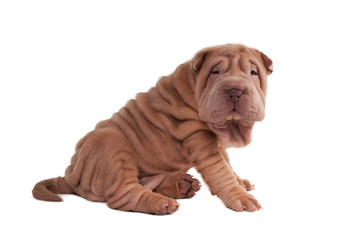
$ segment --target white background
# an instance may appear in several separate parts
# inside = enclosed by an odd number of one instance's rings
[[[361,239],[360,226],[361,218],[360,198],[361,96],[361,61],[360,8],[356,1],[210,1],[48,1],[12,1],[0,2],[0,135],[1,239],[19,239],[21,235],[31,239],[146,239],[308,239]],[[255,213],[237,213],[225,208],[220,200],[210,194],[205,185],[194,199],[180,201],[181,207],[174,215],[156,216],[111,210],[104,203],[93,203],[72,195],[66,196],[61,204],[36,201],[31,194],[32,186],[40,180],[63,175],[73,153],[76,142],[101,120],[108,118],[138,92],[146,91],[155,84],[160,76],[169,74],[180,64],[188,60],[201,48],[226,43],[242,43],[263,51],[274,61],[274,72],[269,78],[266,120],[256,124],[251,145],[243,149],[231,149],[229,153],[235,170],[241,177],[250,179],[256,186],[254,194],[264,209]]]

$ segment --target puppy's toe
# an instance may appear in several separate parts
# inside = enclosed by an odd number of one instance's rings
[[[249,180],[245,179],[238,179],[238,182],[241,187],[248,191],[255,190],[255,186],[252,184],[251,184]]]
[[[180,205],[175,200],[168,198],[169,199],[163,198],[158,201],[158,206],[154,213],[157,215],[160,215],[171,214],[177,211],[178,210]]]

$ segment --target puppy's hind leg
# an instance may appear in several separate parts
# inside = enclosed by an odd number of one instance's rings
[[[139,182],[138,177],[138,172],[136,167],[128,161],[120,161],[113,167],[114,179],[115,179],[113,183],[106,192],[107,198],[107,203],[110,208],[126,211],[133,211],[161,215],[173,213],[178,210],[179,204],[173,199],[154,192],[151,190],[142,186]]]
[[[201,186],[199,181],[195,178],[188,174],[183,174],[173,175],[169,176],[165,174],[160,174],[152,176],[139,178],[140,182],[143,186],[163,195],[166,196],[178,199],[187,198],[192,198],[196,192],[200,190]]]

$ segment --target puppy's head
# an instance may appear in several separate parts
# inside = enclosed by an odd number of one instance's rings
[[[195,95],[198,106],[198,110],[200,119],[206,122],[210,129],[218,136],[220,143],[226,147],[241,147],[250,143],[252,129],[255,122],[263,120],[265,115],[265,100],[267,84],[267,75],[271,74],[273,70],[272,61],[263,53],[255,49],[249,48],[243,45],[236,45],[232,44],[203,49],[197,53],[190,63],[195,74],[196,82]]]

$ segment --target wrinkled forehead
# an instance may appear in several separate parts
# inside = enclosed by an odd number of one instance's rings
[[[221,47],[217,47],[213,49],[208,56],[206,62],[208,62],[209,67],[211,67],[218,63],[223,61],[224,62],[229,64],[231,63],[237,65],[248,62],[253,62],[251,63],[255,64],[260,67],[259,60],[260,60],[258,55],[255,49],[249,48],[243,45],[239,44],[240,45],[226,45]]]

